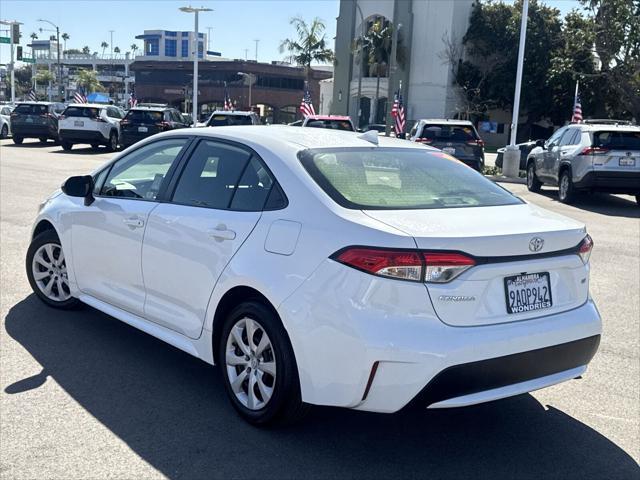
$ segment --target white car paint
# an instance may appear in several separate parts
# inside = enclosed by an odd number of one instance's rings
[[[13,108],[9,106],[5,105],[0,107],[0,132],[2,132],[6,125],[7,136],[11,135],[11,128],[10,115]]]
[[[70,104],[60,118],[58,124],[58,132],[65,131],[70,143],[108,143],[112,130],[117,133],[118,138],[120,138],[120,123],[124,115],[124,111],[118,107],[113,105],[95,104]],[[98,109],[98,118],[94,119],[65,114],[70,107],[78,108],[82,109],[87,108]],[[92,139],[88,139],[85,134],[96,133],[96,137]]]
[[[329,198],[302,166],[296,155],[307,148],[375,148],[426,149],[421,145],[380,136],[378,147],[349,132],[274,126],[264,127],[241,126],[166,132],[146,139],[114,157],[113,162],[158,139],[187,136],[237,142],[254,150],[268,167],[289,199],[285,209],[259,212],[240,212],[99,196],[93,204],[85,207],[83,199],[56,193],[41,205],[33,230],[45,219],[55,227],[65,253],[72,296],[213,365],[212,339],[216,308],[226,293],[241,285],[260,291],[277,312],[291,340],[297,364],[302,396],[304,402],[394,413],[409,403],[438,373],[451,366],[535,350],[601,334],[600,314],[588,294],[588,267],[576,253],[475,266],[448,284],[428,284],[374,276],[330,259],[335,252],[350,245],[380,246],[396,249],[433,248],[464,251],[482,257],[529,254],[529,239],[534,235],[545,237],[545,253],[575,247],[585,235],[584,225],[525,203],[516,206],[400,211],[346,209]],[[508,317],[504,310],[504,290],[493,284],[508,275],[541,269],[550,270],[552,286],[561,301],[551,310]],[[568,371],[435,403],[432,408],[472,404],[521,393],[573,378],[583,364]],[[476,296],[474,303],[445,305],[433,299],[443,292]]]

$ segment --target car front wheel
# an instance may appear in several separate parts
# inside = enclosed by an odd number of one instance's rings
[[[13,141],[14,143],[19,145],[23,143],[23,138],[18,136],[13,135]]]
[[[72,149],[73,145],[72,143],[64,141],[61,142],[62,149],[66,151],[70,151]]]
[[[64,309],[76,308],[80,304],[79,300],[71,296],[69,284],[67,266],[64,253],[59,239],[55,231],[48,230],[34,237],[27,251],[26,263],[27,277],[34,292],[43,302],[52,307]]]
[[[539,192],[541,188],[542,184],[538,179],[536,175],[535,168],[535,164],[532,162],[530,162],[527,167],[527,187],[529,191],[534,192]]]
[[[227,394],[237,412],[247,421],[255,425],[287,424],[297,420],[306,413],[308,406],[302,402],[295,358],[287,335],[280,321],[272,310],[259,301],[247,301],[235,308],[226,318],[220,339],[218,361],[221,368]]]
[[[563,203],[569,204],[574,200],[575,194],[575,190],[573,184],[572,178],[571,171],[566,169],[561,172],[559,182],[559,200]]]

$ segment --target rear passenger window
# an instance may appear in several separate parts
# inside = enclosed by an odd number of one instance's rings
[[[262,211],[266,201],[274,182],[271,176],[262,163],[254,156],[247,166],[239,182],[231,204],[231,209],[241,211]]]
[[[577,139],[579,134],[579,129],[568,129],[563,136],[560,141],[559,146],[563,146],[574,145],[578,143]]]
[[[250,157],[250,153],[243,149],[232,146],[211,141],[201,141],[192,154],[178,182],[173,198],[173,202],[185,205],[222,209],[228,209],[234,193]]]

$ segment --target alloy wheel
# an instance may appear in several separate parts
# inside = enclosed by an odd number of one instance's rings
[[[225,356],[226,370],[231,389],[240,403],[250,410],[259,410],[265,407],[273,395],[276,378],[276,359],[273,345],[266,331],[258,321],[248,317],[243,317],[234,324],[229,333],[226,344]]]
[[[533,186],[534,176],[533,166],[531,164],[527,170],[527,184],[530,190]]]
[[[56,302],[62,302],[68,300],[71,296],[68,279],[67,270],[64,254],[60,245],[53,243],[46,243],[39,247],[34,254],[32,262],[32,270],[33,278],[38,288],[47,298]]]
[[[569,179],[568,175],[564,174],[563,174],[560,180],[559,191],[559,197],[564,200],[567,196],[569,189]]]

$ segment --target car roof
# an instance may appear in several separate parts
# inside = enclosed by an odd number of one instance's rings
[[[221,110],[217,110],[212,113],[212,115],[229,115],[244,116],[255,115],[255,112],[247,111],[233,111]]]
[[[137,106],[129,109],[129,111],[162,111],[174,109],[172,107],[164,106]]]
[[[351,120],[349,116],[331,115],[310,115],[305,118],[308,120],[332,120],[345,121],[349,121]]]
[[[569,124],[568,127],[579,128],[583,130],[589,131],[602,130],[604,129],[609,130],[632,131],[640,131],[640,126],[636,125],[615,124],[607,123],[593,123],[587,124],[581,123],[579,124]]]
[[[21,105],[52,105],[56,103],[62,103],[60,102],[56,102],[38,101],[24,101],[20,102],[16,102],[16,106]]]
[[[439,124],[439,123],[443,124],[458,125],[473,126],[472,122],[467,120],[449,119],[420,119],[419,122],[422,123],[430,123]]]
[[[100,108],[113,107],[120,108],[113,105],[100,104],[86,103],[71,103],[66,107],[79,107],[96,108]]]

